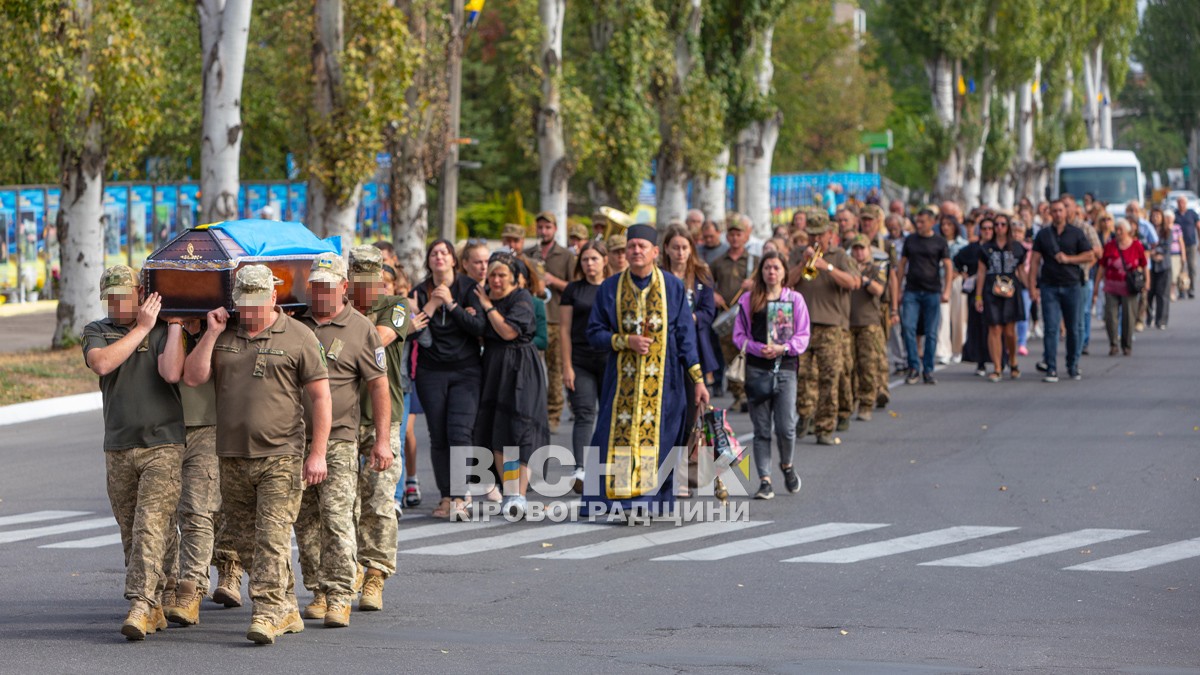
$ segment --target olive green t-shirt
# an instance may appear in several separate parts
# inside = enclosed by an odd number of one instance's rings
[[[809,311],[811,324],[834,326],[849,329],[850,309],[850,291],[837,285],[829,272],[821,271],[815,279],[808,281],[800,279],[794,288],[803,295]],[[857,264],[842,248],[833,247],[824,253],[824,259],[837,269],[856,275],[860,273]]]
[[[184,418],[179,388],[165,381],[158,373],[158,358],[166,348],[167,326],[159,321],[127,360],[110,373],[98,378],[102,395],[105,430],[103,445],[105,452],[137,448],[148,448],[170,444],[183,444],[185,439]],[[90,350],[111,345],[127,335],[134,326],[123,326],[108,318],[87,324],[83,332],[82,345],[85,363]]]
[[[309,313],[299,319],[314,332],[324,349],[328,370],[333,414],[329,440],[357,442],[360,419],[359,385],[387,375],[385,351],[371,321],[348,304],[326,324],[318,325]],[[304,397],[304,416],[306,424],[306,438],[311,439],[311,406],[308,398]]]
[[[743,281],[753,277],[754,271],[757,264],[757,259],[744,249],[742,255],[735,260],[727,252],[713,262],[710,266],[714,279],[716,292],[722,296],[726,303],[733,304],[740,290]]]
[[[376,326],[384,327],[395,332],[398,338],[385,347],[385,352],[391,402],[391,423],[401,423],[404,418],[404,393],[401,385],[402,381],[404,343],[411,328],[411,310],[408,299],[401,296],[385,296],[375,300],[366,317]],[[368,388],[365,384],[360,387],[361,424],[365,425],[373,423],[372,404]]]
[[[880,308],[881,297],[870,294],[864,287],[850,292],[851,309],[849,325],[853,328],[880,324],[882,318]],[[873,262],[862,270],[862,274],[883,285],[886,291],[887,283],[887,274],[882,265]],[[872,253],[876,253],[876,249],[872,248]]]
[[[184,412],[185,427],[190,427],[212,426],[216,424],[216,399],[213,378],[195,388],[184,385],[179,386]],[[189,355],[195,347],[200,335],[193,336],[185,332],[186,345]]]
[[[278,317],[273,325],[251,339],[243,327],[226,329],[217,339],[212,357],[217,409],[217,455],[226,457],[255,458],[288,455],[303,456],[305,445],[305,425],[302,400],[305,384],[329,378],[323,350],[312,330],[275,307]]]

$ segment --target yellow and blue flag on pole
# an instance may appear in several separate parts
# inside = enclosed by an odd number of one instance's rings
[[[468,29],[474,26],[482,12],[486,0],[466,0],[465,9],[467,13],[466,20],[466,26]]]

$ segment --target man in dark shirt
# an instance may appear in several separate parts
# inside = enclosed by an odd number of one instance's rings
[[[571,252],[557,243],[555,237],[557,230],[555,213],[547,211],[538,214],[536,221],[537,243],[526,248],[523,253],[539,267],[545,285],[552,295],[546,305],[546,322],[548,326],[548,346],[544,353],[548,382],[547,397],[549,422],[552,433],[557,431],[564,403],[564,390],[562,380],[562,371],[560,333],[558,326],[560,316],[559,305],[562,293],[569,281],[574,262]]]
[[[176,320],[168,326],[157,321],[162,302],[157,293],[151,293],[139,307],[137,278],[131,268],[119,264],[106,270],[101,278],[101,296],[106,302],[110,318],[89,323],[83,331],[82,346],[86,365],[100,377],[105,425],[104,441],[107,490],[115,519],[119,525],[126,566],[124,597],[132,604],[120,631],[130,640],[139,640],[167,626],[160,600],[165,584],[163,565],[181,487],[181,473],[185,436],[183,408],[177,383],[182,375],[185,354],[181,323]]]
[[[1187,197],[1181,196],[1177,198],[1176,223],[1181,227],[1184,246],[1184,256],[1188,278],[1187,287],[1187,298],[1193,299],[1195,286],[1197,245],[1200,238],[1200,217],[1195,210],[1189,208]]]
[[[936,384],[933,374],[936,344],[940,321],[940,304],[949,301],[951,281],[953,277],[948,245],[945,239],[934,232],[936,216],[932,209],[926,208],[917,213],[916,232],[905,240],[901,255],[899,274],[905,284],[901,307],[902,330],[908,363],[907,385],[917,383],[922,374],[926,384]],[[922,360],[918,360],[917,339],[918,321],[922,325],[925,338]]]
[[[1030,286],[1029,291],[1032,300],[1041,304],[1045,328],[1043,340],[1045,353],[1042,363],[1037,366],[1045,372],[1044,382],[1058,382],[1056,363],[1060,321],[1065,323],[1067,336],[1066,353],[1067,370],[1072,379],[1081,379],[1078,363],[1082,350],[1079,314],[1083,309],[1080,290],[1085,280],[1082,265],[1094,262],[1095,257],[1092,247],[1083,231],[1067,223],[1067,205],[1060,200],[1050,205],[1051,224],[1038,232],[1032,247]]]

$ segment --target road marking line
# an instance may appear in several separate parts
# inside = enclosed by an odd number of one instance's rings
[[[733,521],[731,522],[704,522],[692,525],[628,536],[613,540],[545,553],[524,556],[525,558],[546,559],[563,559],[580,560],[627,552],[727,533],[771,523],[773,521]]]
[[[0,527],[35,522],[81,516],[90,515],[92,512],[72,511],[45,510],[22,514],[0,517]]]
[[[94,548],[117,544],[121,544],[121,537],[119,533],[115,533],[77,540],[42,545],[38,548],[57,549],[73,549]]]
[[[837,563],[851,563],[941,546],[1018,529],[1014,527],[984,527],[960,526],[922,533],[876,542],[787,559],[782,562]]]
[[[1095,571],[1114,571],[1121,572],[1134,571],[1190,558],[1200,556],[1200,538],[1159,546],[1101,559],[1091,562],[1064,568],[1066,570]]]
[[[400,544],[419,539],[476,530],[497,525],[507,522],[500,518],[487,521],[447,522],[420,526],[407,529],[400,527],[398,534]]]
[[[1085,529],[1074,532],[1066,533],[964,555],[936,560],[919,564],[928,566],[977,567],[987,567],[1044,555],[1067,551],[1091,544],[1095,544],[1145,533],[1143,530]]]
[[[111,517],[106,517],[44,527],[11,531],[0,533],[0,544],[9,543],[73,532],[106,527],[116,526],[116,521]]]
[[[433,555],[463,555],[508,548],[534,542],[586,533],[599,533],[604,531],[605,525],[577,523],[566,523],[547,526],[536,526],[506,534],[446,544],[425,547],[401,552],[408,554]]]
[[[708,561],[721,560],[737,556],[834,538],[841,536],[887,527],[887,524],[856,523],[826,523],[824,524],[703,548],[692,551],[651,559],[655,561]]]

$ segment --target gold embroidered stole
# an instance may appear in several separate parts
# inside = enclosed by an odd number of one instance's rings
[[[638,290],[628,270],[622,273],[618,285],[616,303],[621,333],[652,338],[649,353],[643,356],[629,349],[620,350],[617,360],[617,384],[612,407],[609,438],[609,471],[606,488],[608,499],[627,499],[654,492],[658,482],[660,426],[667,345],[667,306],[665,285],[662,271],[655,266],[650,282],[644,290]]]

